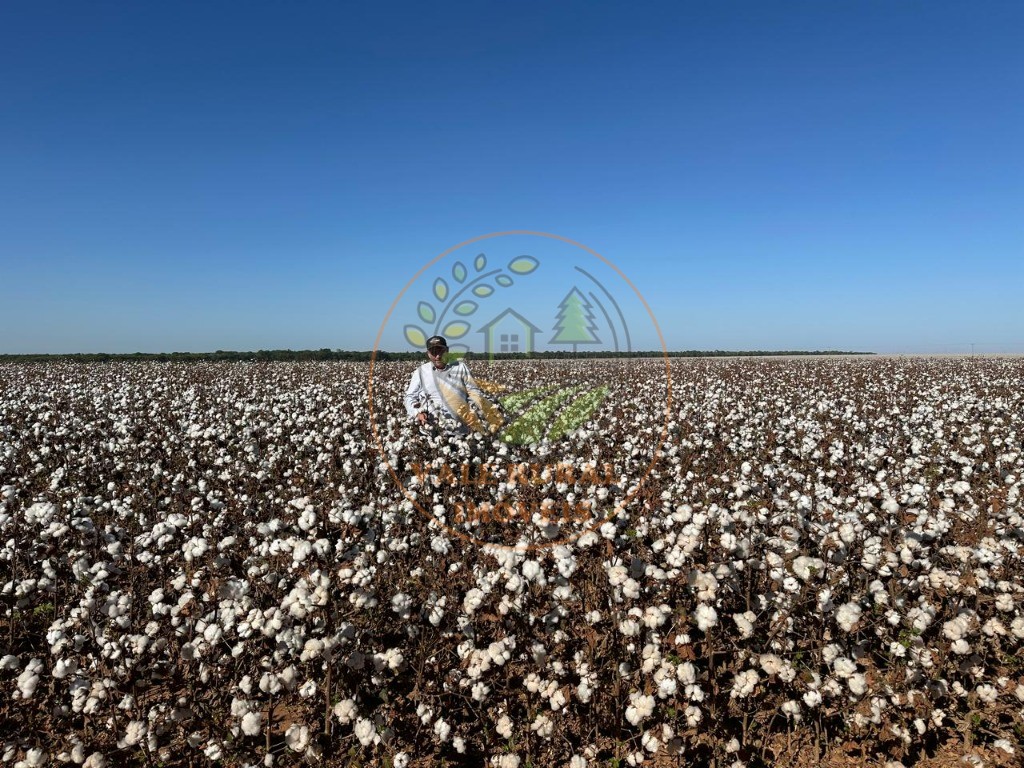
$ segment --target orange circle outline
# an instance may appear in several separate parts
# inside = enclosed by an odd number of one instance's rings
[[[510,230],[476,236],[447,249],[425,265],[407,282],[388,309],[378,331],[371,354],[367,386],[368,404],[370,426],[382,461],[387,467],[392,479],[408,501],[429,521],[434,521],[447,531],[472,544],[522,551],[550,548],[576,540],[609,519],[607,515],[599,518],[583,531],[571,537],[537,544],[511,545],[480,541],[471,535],[458,530],[439,520],[422,508],[416,499],[410,498],[410,492],[403,485],[394,468],[388,460],[374,419],[373,394],[373,373],[382,336],[392,314],[404,295],[428,269],[450,254],[473,243],[498,237],[517,235],[543,237],[561,241],[584,250],[611,268],[632,289],[647,311],[661,343],[666,371],[666,394],[665,421],[658,445],[649,465],[632,493],[627,492],[625,498],[616,505],[615,511],[621,511],[630,500],[637,494],[662,454],[661,446],[667,437],[671,411],[672,386],[670,361],[662,332],[654,314],[644,297],[628,277],[613,263],[589,247],[571,239],[557,234],[528,230]]]

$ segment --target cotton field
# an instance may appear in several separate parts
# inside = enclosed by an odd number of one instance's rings
[[[663,360],[470,364],[497,399],[569,384],[602,389],[596,410],[564,437],[512,445],[499,434],[461,438],[413,430],[400,403],[413,364],[298,364],[0,364],[0,762],[14,766],[226,765],[486,766],[912,765],[950,756],[965,765],[1019,765],[1024,757],[1024,358],[674,360],[670,384]]]

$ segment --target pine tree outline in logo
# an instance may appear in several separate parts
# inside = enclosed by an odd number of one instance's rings
[[[573,353],[576,353],[578,344],[593,344],[600,343],[601,339],[597,334],[598,327],[594,317],[593,306],[576,286],[574,285],[559,304],[554,328],[555,334],[548,343],[554,345],[564,345],[571,344]]]
[[[428,332],[418,324],[405,324],[403,334],[407,342],[420,350],[425,346],[427,337],[440,334],[450,341],[464,338],[472,328],[470,318],[479,310],[479,303],[474,299],[484,299],[495,293],[496,288],[508,288],[514,284],[514,278],[504,270],[518,276],[525,276],[535,271],[540,265],[539,260],[530,255],[522,255],[512,259],[505,268],[487,270],[487,257],[482,252],[473,259],[474,274],[471,279],[469,271],[461,261],[456,262],[451,269],[452,285],[443,277],[436,277],[432,287],[433,298],[438,302],[439,310],[429,301],[420,301],[417,306],[418,319],[432,329]],[[468,345],[461,343],[449,344],[449,348],[458,355],[469,351]],[[457,316],[446,323],[445,319],[449,312]]]

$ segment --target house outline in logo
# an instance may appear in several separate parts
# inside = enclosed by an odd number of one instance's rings
[[[531,354],[535,351],[534,342],[535,335],[543,331],[509,306],[477,331],[484,334],[484,352],[489,358],[496,353],[511,352]],[[525,337],[525,344],[519,344],[520,333]],[[512,324],[510,317],[518,322],[517,326]],[[502,329],[501,325],[507,322],[507,327]]]

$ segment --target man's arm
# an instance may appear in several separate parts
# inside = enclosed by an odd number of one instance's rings
[[[419,367],[412,374],[404,399],[404,404],[410,419],[416,419],[418,415],[426,411],[427,401],[427,394],[423,388],[421,380]]]

